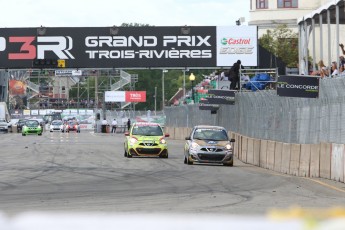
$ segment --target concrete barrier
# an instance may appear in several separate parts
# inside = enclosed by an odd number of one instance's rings
[[[283,143],[282,150],[281,167],[281,173],[289,174],[290,172],[291,148],[291,144],[287,143]]]
[[[241,141],[241,160],[242,162],[247,163],[247,148],[248,138],[244,136],[242,136]]]
[[[281,142],[276,142],[275,145],[274,163],[274,171],[279,172],[281,172],[282,159],[282,155],[283,143]]]
[[[265,140],[261,140],[260,147],[260,155],[259,166],[263,168],[267,168],[267,142],[269,141]]]
[[[311,146],[308,144],[303,144],[301,145],[300,162],[299,167],[299,171],[298,175],[304,177],[309,177],[310,175],[310,158]]]
[[[254,139],[252,138],[248,138],[247,143],[247,163],[254,165]]]
[[[321,143],[320,158],[320,177],[323,178],[330,179],[331,177],[331,157],[332,145],[329,143]]]
[[[343,182],[344,182],[344,145],[342,144],[332,144],[331,165],[331,179],[336,181]]]
[[[275,150],[275,143],[277,142],[273,141],[270,141],[270,139],[267,143],[267,168],[271,170],[274,170],[274,166]]]
[[[310,177],[319,177],[320,175],[320,144],[312,144],[311,146],[310,163]]]
[[[298,176],[299,172],[299,168],[300,154],[301,148],[300,144],[293,144],[291,145],[290,160],[290,167],[289,174],[293,175]]]
[[[260,145],[261,143],[259,139],[254,139],[254,161],[253,163],[255,166],[259,166],[260,164]]]

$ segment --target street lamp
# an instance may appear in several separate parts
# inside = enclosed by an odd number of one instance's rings
[[[167,71],[169,70],[163,69],[162,72],[162,109],[164,112],[165,102],[165,88],[164,84],[165,80],[165,73],[169,72]]]
[[[194,92],[193,83],[195,80],[195,76],[192,72],[189,77],[190,82],[191,80],[192,88],[192,98],[194,104]]]

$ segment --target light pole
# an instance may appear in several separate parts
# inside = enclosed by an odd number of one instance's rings
[[[193,83],[195,80],[195,76],[192,72],[189,77],[190,82],[191,80],[192,90],[192,98],[193,104],[195,102],[194,99],[194,90]]]
[[[165,78],[165,73],[169,71],[164,69],[162,71],[162,109],[164,112],[165,102],[165,88],[164,84]]]
[[[154,101],[154,106],[155,114],[156,116],[156,101],[157,91],[157,87],[155,87]]]

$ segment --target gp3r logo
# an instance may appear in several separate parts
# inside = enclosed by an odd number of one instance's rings
[[[8,53],[8,60],[24,60],[41,59],[45,59],[45,54],[48,52],[52,52],[60,59],[75,59],[73,55],[69,52],[73,47],[73,41],[71,37],[67,36],[37,36],[39,37],[31,36],[10,36],[8,41],[9,45],[15,43],[21,43],[20,49],[16,52]],[[0,37],[0,52],[6,50],[6,40],[4,37]],[[36,40],[37,45],[31,44]]]

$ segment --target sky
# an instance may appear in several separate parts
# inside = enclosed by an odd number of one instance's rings
[[[193,26],[233,26],[240,17],[244,17],[246,22],[242,24],[247,24],[249,17],[249,0],[0,0],[1,11],[0,18],[0,28],[25,27],[37,27],[41,26],[48,27],[105,27],[114,25],[119,26],[123,23],[137,23],[148,24],[154,26],[180,26],[184,25]]]

